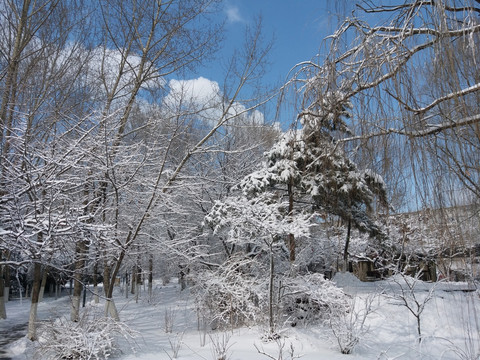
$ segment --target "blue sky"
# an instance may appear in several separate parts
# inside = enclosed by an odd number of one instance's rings
[[[220,21],[225,20],[225,27],[224,40],[221,47],[214,60],[209,61],[193,72],[185,73],[177,77],[173,76],[171,85],[183,85],[179,88],[187,86],[191,97],[200,99],[213,98],[219,95],[211,93],[214,88],[223,89],[225,79],[225,67],[236,49],[241,51],[245,40],[245,26],[255,27],[258,17],[262,16],[262,37],[268,41],[273,40],[273,47],[268,58],[267,73],[262,80],[263,84],[262,88],[279,89],[286,81],[290,70],[297,64],[314,59],[323,47],[323,39],[335,31],[339,21],[343,21],[343,17],[338,18],[337,14],[350,14],[353,4],[352,0],[224,0]],[[267,122],[278,122],[283,130],[287,130],[292,124],[296,116],[296,110],[291,106],[284,106],[278,118],[277,110],[278,102],[274,99],[259,109],[262,118]],[[256,83],[254,88],[246,88],[239,96],[239,101],[256,98],[250,93],[257,90]],[[325,54],[320,53],[320,57]]]
[[[297,63],[310,59],[317,54],[322,40],[329,32],[330,27],[327,9],[327,1],[311,0],[229,0],[226,4],[225,11],[227,15],[227,39],[239,37],[238,41],[241,41],[242,27],[247,23],[252,23],[258,14],[262,14],[265,34],[267,38],[274,36],[274,45],[270,59],[271,65],[271,80],[283,80],[291,68]],[[233,39],[232,43],[237,42]]]
[[[289,70],[297,64],[303,61],[310,60],[318,54],[324,38],[334,32],[337,26],[336,12],[351,13],[341,7],[351,6],[351,1],[317,0],[225,0],[224,4],[223,15],[226,19],[224,44],[218,55],[219,62],[224,61],[230,57],[236,47],[241,47],[244,40],[245,25],[254,25],[258,15],[262,15],[263,29],[263,34],[266,39],[274,39],[273,48],[269,57],[269,70],[264,80],[266,86],[281,86],[286,80]],[[215,61],[207,64],[194,75],[204,77],[222,84],[224,73],[219,63]],[[282,128],[286,129],[290,124],[293,114],[282,114],[283,119],[278,119],[282,124]],[[267,111],[267,121],[271,121],[275,111],[276,104],[272,103]]]
[[[224,7],[224,14],[227,19],[225,45],[220,56],[228,56],[232,51],[232,46],[238,46],[242,43],[245,25],[254,24],[256,16],[262,14],[264,34],[267,39],[274,37],[274,46],[269,59],[271,66],[267,81],[272,82],[282,82],[287,75],[289,70],[296,64],[302,61],[309,60],[317,54],[323,38],[333,32],[336,26],[335,19],[335,1],[319,0],[226,0]],[[218,67],[214,66],[206,69],[204,76],[208,77],[213,80],[221,81],[221,74],[215,73]]]

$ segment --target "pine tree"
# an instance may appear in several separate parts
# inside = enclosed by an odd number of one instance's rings
[[[380,239],[386,237],[380,226],[373,217],[373,206],[375,198],[381,206],[387,206],[385,183],[379,175],[368,169],[360,170],[347,155],[340,142],[341,138],[350,134],[346,121],[350,118],[349,109],[352,105],[338,92],[329,92],[320,97],[317,93],[316,100],[298,116],[303,128],[288,131],[266,154],[266,160],[262,168],[244,178],[240,185],[244,195],[251,198],[265,191],[284,191],[290,202],[289,217],[293,215],[293,202],[297,211],[310,211],[337,216],[347,224]],[[295,244],[290,236],[289,243],[290,251],[294,252]],[[290,260],[294,260],[295,255],[291,253]],[[347,248],[349,238],[347,234]]]

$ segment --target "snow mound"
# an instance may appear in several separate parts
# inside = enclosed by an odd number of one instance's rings
[[[338,287],[354,287],[359,285],[360,284],[360,280],[353,274],[349,272],[337,272],[334,276],[332,280]]]
[[[23,354],[27,351],[28,344],[29,342],[26,337],[22,337],[21,339],[17,340],[9,345],[7,348],[8,354],[9,355],[13,357],[19,356]]]

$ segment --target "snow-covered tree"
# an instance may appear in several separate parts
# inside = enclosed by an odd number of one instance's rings
[[[385,205],[385,186],[381,178],[370,170],[360,171],[349,159],[334,137],[336,133],[347,133],[348,129],[343,119],[348,114],[347,110],[348,104],[344,104],[341,97],[328,95],[329,101],[321,102],[318,108],[312,108],[306,113],[301,114],[303,129],[286,133],[266,154],[267,159],[262,168],[246,176],[238,185],[242,195],[230,197],[214,206],[205,220],[218,235],[219,229],[227,229],[225,236],[227,243],[240,238],[243,245],[242,253],[255,256],[262,249],[256,242],[263,241],[270,253],[270,292],[273,287],[273,246],[284,248],[286,241],[288,248],[286,258],[295,260],[295,240],[299,222],[306,228],[305,217],[315,212],[334,215],[353,224],[357,228],[374,236],[384,237],[380,227],[371,217],[371,206],[376,196]],[[273,332],[273,316],[270,316],[270,327]],[[298,204],[295,213],[293,207],[294,203]],[[238,239],[234,244],[238,247]]]
[[[371,176],[376,182],[375,173],[380,174],[388,185],[388,198],[397,211],[417,210],[421,208],[452,208],[478,204],[479,193],[479,162],[480,146],[478,132],[480,121],[478,106],[480,91],[478,69],[480,24],[478,1],[463,0],[431,2],[407,1],[397,5],[386,4],[379,1],[357,1],[350,16],[346,17],[335,32],[322,43],[324,50],[311,61],[300,63],[292,69],[290,85],[296,92],[301,122],[311,122],[314,117],[334,130],[335,144],[343,148],[360,169],[372,169]],[[349,117],[340,115],[348,109]],[[344,120],[336,123],[337,115]],[[456,237],[467,239],[465,235]]]
[[[300,93],[299,110],[307,115],[321,104],[330,102],[326,94],[337,94],[336,98],[352,104],[351,119],[348,124],[353,133],[340,141],[355,150],[355,162],[380,173],[389,185],[389,198],[394,200],[396,208],[416,209],[420,207],[453,206],[460,197],[472,195],[478,199],[478,167],[479,157],[478,126],[480,119],[477,106],[480,92],[478,73],[479,41],[478,1],[462,0],[432,2],[407,1],[397,5],[383,3],[379,1],[358,1],[352,12],[322,44],[325,51],[320,53],[311,61],[305,61],[291,70],[291,82]]]
[[[386,206],[386,187],[381,177],[369,169],[359,169],[344,150],[338,141],[338,137],[348,135],[350,132],[345,120],[349,115],[350,103],[344,99],[340,93],[321,93],[322,85],[317,83],[318,89],[312,85],[317,97],[313,103],[299,114],[302,129],[288,131],[266,154],[266,160],[262,168],[246,177],[240,185],[245,195],[249,197],[257,196],[260,192],[281,189],[286,193],[289,199],[289,214],[293,213],[294,206],[302,208],[307,207],[321,215],[327,214],[336,216],[358,229],[373,236],[385,237],[381,227],[375,220],[372,207],[377,199],[379,205]],[[290,261],[295,260],[295,243],[290,236]]]
[[[81,168],[81,160],[85,153],[84,141],[95,126],[89,121],[86,95],[78,84],[89,52],[80,52],[73,34],[86,34],[85,24],[82,20],[83,13],[68,10],[78,10],[76,1],[61,2],[46,0],[37,2],[27,1],[3,1],[0,25],[2,35],[0,45],[3,56],[0,66],[2,71],[0,114],[0,169],[1,197],[0,206],[2,235],[0,268],[16,270],[23,267],[33,267],[32,302],[30,316],[28,338],[35,339],[36,307],[40,298],[41,282],[47,267],[53,268],[62,263],[59,259],[61,253],[65,254],[71,249],[69,242],[81,236],[81,212],[77,211],[82,200],[78,198],[79,173],[71,170]],[[1,286],[0,295],[0,308],[3,290]]]
[[[275,265],[275,258],[284,259],[288,258],[288,252],[283,241],[290,233],[297,237],[308,237],[310,224],[309,214],[301,214],[294,217],[288,216],[288,203],[272,193],[263,193],[262,195],[249,199],[243,195],[237,196],[230,196],[221,202],[217,202],[205,218],[205,222],[217,233],[225,232],[226,244],[235,248],[226,262],[230,263],[233,259],[237,268],[245,272],[247,278],[253,276],[257,283],[262,281],[261,270],[256,273],[246,269],[255,267],[253,260],[268,273],[268,288],[267,305],[269,329],[273,334],[275,328],[274,299],[275,279],[277,272]],[[268,264],[261,261],[266,257]]]
[[[229,69],[224,87],[204,79],[215,91],[208,92],[211,102],[188,88],[189,81],[164,79],[203,62],[217,47],[221,32],[221,22],[211,21],[218,1],[202,0],[164,2],[152,1],[99,1],[99,7],[79,1],[6,1],[2,2],[0,47],[2,54],[0,88],[0,272],[3,277],[8,269],[33,269],[34,286],[29,338],[35,339],[36,308],[40,295],[40,285],[46,269],[59,272],[74,280],[71,319],[77,321],[80,317],[80,296],[87,270],[103,271],[104,286],[107,308],[116,317],[112,296],[116,277],[128,267],[140,265],[139,249],[158,249],[165,233],[176,234],[167,242],[173,253],[180,254],[187,248],[186,239],[192,239],[200,221],[211,204],[215,187],[229,189],[233,180],[224,178],[219,182],[218,172],[229,158],[240,157],[255,147],[244,144],[228,148],[226,140],[235,138],[225,131],[230,124],[243,128],[261,101],[257,98],[242,102],[243,90],[259,78],[270,45],[262,43],[260,25],[252,30],[243,57],[236,56]],[[0,284],[0,317],[5,317],[2,304],[5,283]],[[252,121],[248,125],[265,129],[262,121]],[[183,226],[181,221],[190,213],[195,214]],[[211,161],[221,153],[227,154],[220,161]],[[192,187],[186,198],[184,187]]]

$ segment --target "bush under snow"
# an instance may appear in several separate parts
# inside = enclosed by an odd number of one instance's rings
[[[329,319],[332,313],[340,311],[348,311],[348,299],[346,294],[332,282],[324,277],[322,274],[312,273],[314,274],[300,275],[292,278],[287,277],[282,280],[281,295],[280,301],[284,312],[289,318],[288,320],[293,327],[299,322],[305,325],[321,320]]]
[[[50,322],[43,323],[39,330],[40,335],[36,351],[36,355],[40,358],[45,359],[105,359],[109,357],[116,347],[115,336],[120,336],[125,338],[129,341],[133,340],[135,334],[124,323],[116,321],[111,318],[102,316],[99,311],[91,311],[88,309],[78,322],[74,322],[64,317],[60,317]]]
[[[226,265],[216,272],[211,272],[207,271],[198,274],[196,285],[194,289],[199,319],[208,323],[212,329],[223,328],[236,327],[244,325],[254,324],[258,318],[264,316],[265,306],[266,288],[259,279],[246,273],[248,267],[253,261],[244,259],[239,262],[233,259],[223,265]]]

